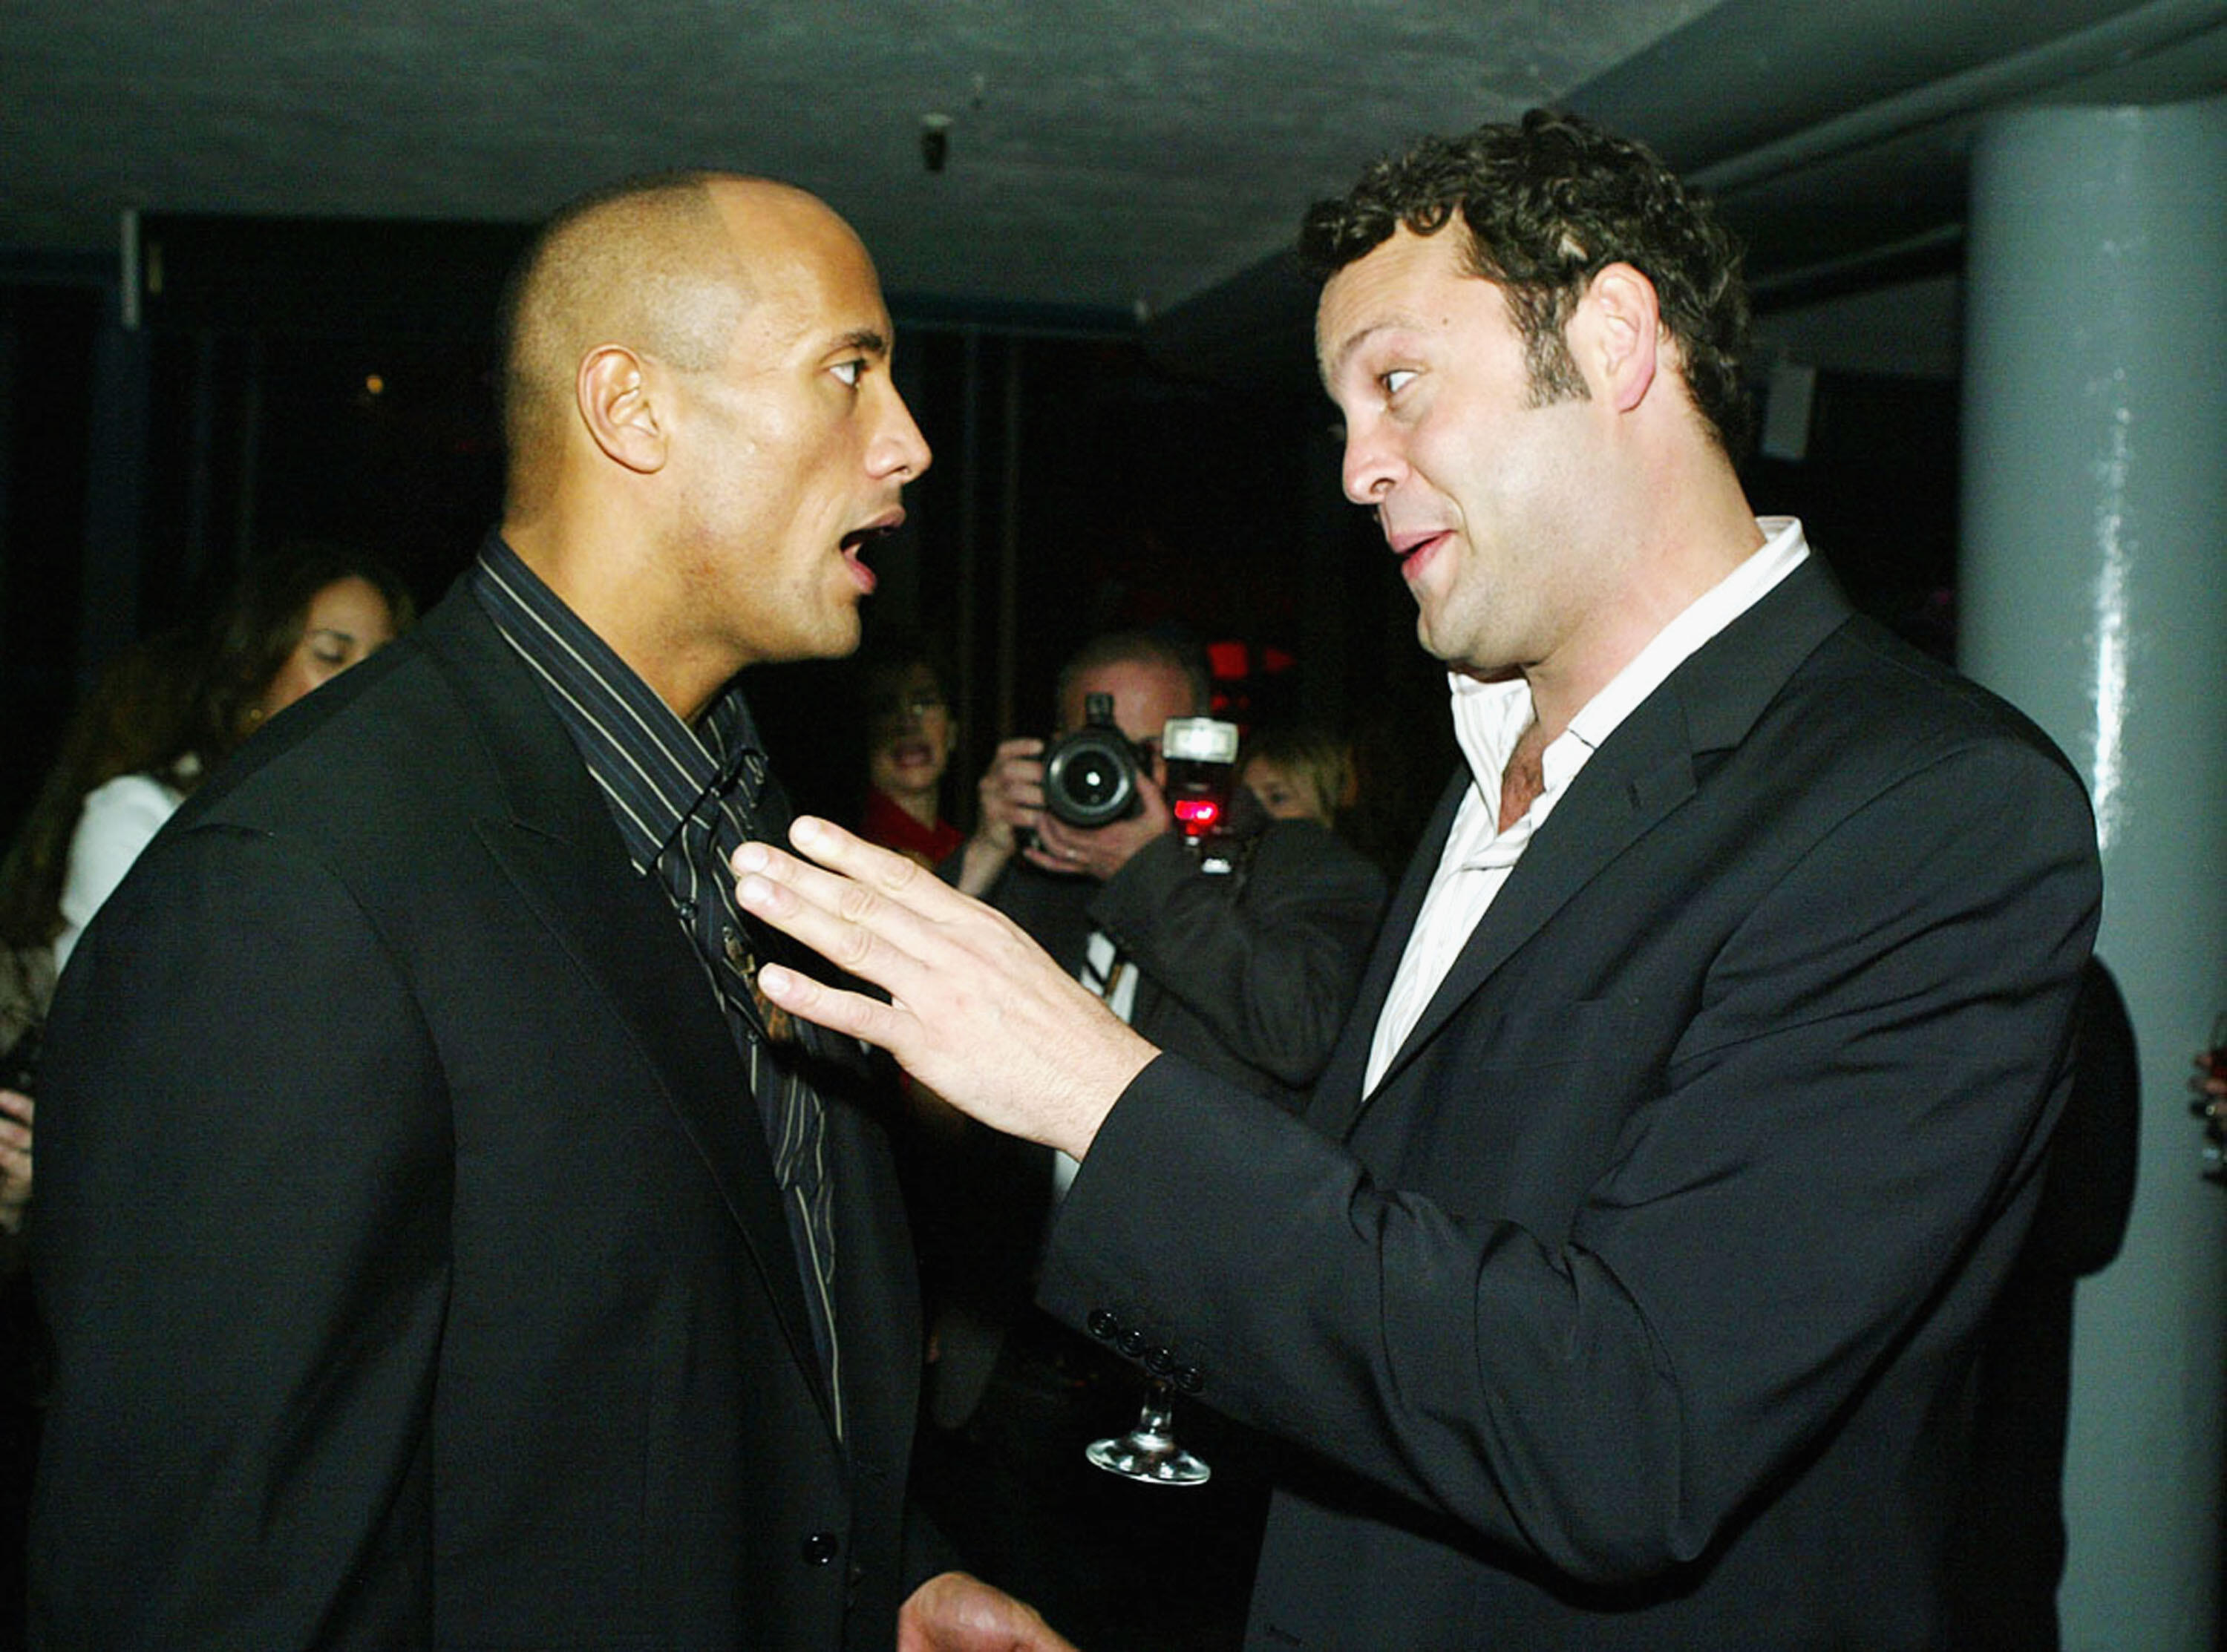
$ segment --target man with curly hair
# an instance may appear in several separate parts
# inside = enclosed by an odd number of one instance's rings
[[[1418,145],[1308,218],[1305,247],[1325,274],[1316,335],[1324,381],[1344,418],[1344,491],[1375,515],[1448,680],[1464,761],[1393,904],[1344,1036],[1301,1120],[1212,1080],[1114,1022],[994,919],[820,825],[804,825],[799,847],[871,890],[761,846],[738,856],[743,901],[888,990],[884,1004],[779,973],[769,989],[787,1008],[882,1042],[954,1105],[1082,1160],[1049,1245],[1043,1305],[1299,1448],[1271,1515],[1250,1614],[1254,1648],[1923,1648],[1943,1645],[1946,1533],[1967,1451],[1974,1347],[2035,1209],[2045,1145],[2071,1082],[2071,1020],[2100,903],[2094,826],[2077,775],[2019,713],[1854,615],[1791,519],[1758,518],[1737,479],[1744,304],[1734,247],[1709,210],[1646,150],[1573,118],[1545,113]]]

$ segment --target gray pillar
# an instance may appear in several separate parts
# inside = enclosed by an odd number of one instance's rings
[[[2144,1089],[2140,1181],[2132,1224],[2120,1260],[2078,1290],[2065,1501],[2071,1551],[2061,1603],[2066,1648],[2211,1652],[2219,1588],[2224,1317],[2227,1317],[2227,1190],[2199,1178],[2200,1129],[2186,1109],[2190,1057],[2227,1001],[2227,99],[2154,108],[2032,110],[1992,121],[1975,152],[1967,279],[1961,648],[1964,668],[2018,704],[2051,732],[2083,774],[2096,805],[2107,895],[2098,953],[2119,977],[2135,1024]]]

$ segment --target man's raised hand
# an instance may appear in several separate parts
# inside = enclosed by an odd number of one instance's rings
[[[943,884],[914,861],[871,845],[824,820],[803,816],[791,828],[791,842],[807,860],[761,842],[745,845],[733,858],[740,906],[890,996],[886,1003],[767,965],[758,985],[781,1009],[887,1049],[911,1074],[956,1107],[996,1128],[1082,1157],[1114,1100],[1158,1051],[1120,1021],[1003,915]]]

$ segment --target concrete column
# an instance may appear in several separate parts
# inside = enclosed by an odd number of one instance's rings
[[[2071,1550],[2060,1604],[2068,1649],[2211,1652],[2219,1594],[2223,1396],[2227,1394],[2227,1189],[2200,1179],[2201,1129],[2187,1110],[2190,1057],[2227,1001],[2227,99],[2152,108],[2038,109],[1993,119],[1975,152],[1966,292],[1962,557],[1958,590],[1962,664],[2045,726],[2083,774],[2096,802],[2107,892],[2098,954],[2118,976],[2135,1024],[2144,1086],[2140,1184],[2122,1255],[2078,1292],[2065,1502]]]

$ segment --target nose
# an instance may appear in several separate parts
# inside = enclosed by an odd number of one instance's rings
[[[1381,503],[1404,473],[1404,466],[1380,421],[1348,421],[1342,463],[1342,479],[1344,494],[1354,503],[1370,507]]]
[[[877,476],[893,476],[902,482],[915,480],[928,468],[933,455],[901,395],[892,386],[889,391],[889,408],[869,449],[868,460],[871,473]]]

